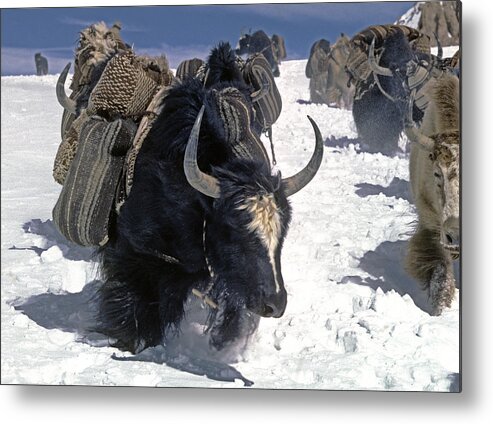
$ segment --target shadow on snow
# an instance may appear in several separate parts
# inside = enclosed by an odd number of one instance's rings
[[[409,181],[394,177],[390,184],[386,187],[379,185],[364,183],[355,184],[355,187],[357,187],[356,194],[361,197],[366,197],[372,195],[377,195],[381,193],[388,197],[394,197],[398,199],[402,199],[406,200],[410,203],[413,203],[411,195],[409,188]]]
[[[349,138],[345,136],[338,138],[331,136],[326,138],[324,142],[325,146],[329,147],[342,149],[350,147],[350,145],[353,145],[355,151],[359,153],[373,153],[371,154],[379,153],[385,156],[392,157],[399,157],[403,158],[408,156],[408,154],[402,151],[398,146],[394,147],[374,146],[370,145],[361,138]]]
[[[151,362],[159,364],[164,364],[170,367],[181,371],[200,376],[204,376],[212,380],[227,382],[233,382],[237,379],[241,380],[246,387],[252,386],[254,382],[246,378],[237,370],[232,366],[207,359],[199,357],[191,358],[190,356],[175,352],[170,352],[170,350],[162,346],[149,348],[138,354],[132,357],[120,357],[115,354],[112,355],[112,358],[119,361],[138,361]]]
[[[393,290],[402,296],[408,294],[417,306],[425,312],[431,313],[431,306],[428,299],[428,295],[426,291],[421,289],[420,284],[407,274],[404,268],[404,261],[407,245],[407,241],[385,241],[378,246],[375,250],[366,252],[360,261],[359,268],[371,275],[371,277],[363,278],[359,276],[347,276],[342,279],[340,284],[353,283],[370,287],[375,291],[379,286],[384,293]],[[459,273],[459,265],[457,261],[454,264],[454,272],[456,276],[456,287],[460,288]]]
[[[404,268],[404,260],[408,242],[403,240],[394,242],[388,241],[383,242],[373,251],[367,251],[360,260],[359,268],[371,275],[373,278],[363,278],[359,276],[345,276],[340,283],[344,284],[350,282],[371,287],[374,291],[379,287],[385,292],[393,290],[402,296],[408,294],[413,300],[417,307],[428,313],[432,312],[428,297],[428,293],[420,287],[419,283],[409,276]],[[365,197],[382,193],[387,196],[407,200],[411,205],[413,202],[408,181],[395,177],[387,187],[366,183],[356,184],[356,194],[361,197]],[[454,261],[454,272],[456,279],[456,287],[460,289],[460,279],[459,262]]]
[[[43,221],[39,219],[33,219],[30,221],[25,223],[22,227],[25,232],[29,234],[34,234],[42,236],[45,240],[43,247],[34,246],[28,247],[21,247],[13,246],[8,249],[11,250],[32,250],[39,256],[53,246],[58,246],[66,259],[76,261],[90,261],[94,258],[95,252],[94,248],[79,246],[69,242],[59,231],[52,220]]]
[[[47,329],[56,329],[76,334],[78,342],[85,343],[95,347],[110,347],[111,343],[106,336],[95,332],[97,311],[97,295],[102,283],[99,279],[86,284],[80,293],[46,293],[33,296],[25,300],[17,300],[10,303],[14,308],[24,314],[39,325]],[[227,358],[225,354],[216,354],[215,361],[200,355],[208,355],[208,337],[193,330],[196,326],[185,319],[178,338],[170,340],[166,345],[147,349],[131,357],[121,357],[116,354],[112,355],[113,359],[121,361],[140,361],[164,364],[175,369],[197,375],[202,375],[214,380],[228,382],[233,382],[237,379],[241,380],[245,386],[252,386],[253,382],[244,377],[233,367],[220,360],[231,360],[231,357]]]

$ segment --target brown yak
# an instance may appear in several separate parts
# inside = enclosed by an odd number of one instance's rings
[[[349,52],[349,39],[345,34],[341,33],[341,35],[332,46],[329,41],[323,39],[319,40],[313,44],[305,71],[306,77],[310,79],[310,101],[316,103],[323,103],[335,107],[347,109],[351,109],[354,95],[354,86],[349,84],[349,77],[345,69]]]
[[[343,32],[341,35],[332,46],[329,55],[329,60],[327,84],[328,105],[335,105],[340,108],[350,110],[352,109],[355,88],[353,84],[349,84],[349,76],[346,71],[346,65],[350,50],[350,40]]]

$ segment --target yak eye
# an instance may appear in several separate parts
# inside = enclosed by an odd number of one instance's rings
[[[437,178],[440,178],[441,176],[442,175],[437,172],[434,172],[434,176]]]

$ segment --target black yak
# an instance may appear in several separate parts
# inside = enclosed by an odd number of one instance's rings
[[[236,55],[244,55],[242,54],[252,55],[256,53],[262,53],[271,66],[273,75],[276,77],[280,76],[279,64],[277,59],[277,55],[274,54],[273,42],[265,32],[260,29],[252,34],[244,34],[240,37],[236,51]]]
[[[412,89],[420,89],[422,85],[426,83],[430,70],[421,66],[421,61],[427,59],[430,63],[430,55],[418,53],[413,49],[409,41],[410,34],[404,31],[407,27],[391,26],[383,39],[375,37],[369,46],[368,63],[371,72],[367,78],[357,80],[353,108],[353,116],[359,136],[369,151],[392,155],[398,152],[398,140],[404,128],[408,115],[409,101]],[[412,114],[413,122],[420,122],[423,116],[423,111],[414,103]],[[382,56],[376,57],[374,53],[377,38]],[[361,34],[370,33],[369,29]]]
[[[158,344],[175,333],[184,315],[184,305],[191,292],[201,297],[211,306],[208,329],[212,346],[220,350],[251,329],[252,317],[272,317],[282,317],[288,302],[281,271],[281,251],[291,217],[291,210],[287,197],[304,187],[315,175],[322,161],[323,141],[316,124],[310,119],[316,135],[315,151],[306,168],[290,178],[273,175],[268,157],[258,135],[252,131],[252,88],[245,83],[237,66],[235,55],[229,44],[224,43],[213,49],[208,60],[209,69],[206,84],[197,78],[189,77],[172,85],[162,103],[162,109],[136,160],[133,186],[128,198],[119,211],[110,230],[109,242],[100,249],[101,270],[104,283],[100,291],[99,331],[109,336],[119,348],[135,352]]]

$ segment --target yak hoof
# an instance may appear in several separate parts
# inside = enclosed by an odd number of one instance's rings
[[[259,316],[245,309],[235,310],[234,309],[225,311],[215,324],[211,331],[210,344],[215,350],[220,351],[233,345],[247,343],[249,338],[256,330],[258,326],[260,318]]]

